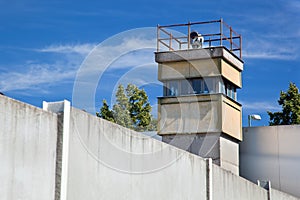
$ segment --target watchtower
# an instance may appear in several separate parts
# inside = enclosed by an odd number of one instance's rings
[[[241,74],[243,70],[242,51],[242,37],[221,19],[220,20],[171,25],[165,26],[157,25],[157,51],[155,54],[155,60],[158,64],[158,80],[163,83],[163,96],[158,98],[158,134],[161,136],[163,141],[203,157],[208,157],[212,158],[214,163],[236,174],[239,174],[239,148],[238,143],[242,140],[241,105],[237,100],[237,89],[242,88],[242,83]]]

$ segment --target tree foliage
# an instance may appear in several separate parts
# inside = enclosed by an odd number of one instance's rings
[[[139,131],[147,130],[147,128],[149,125],[151,121],[151,107],[149,102],[148,101],[148,97],[145,91],[140,89],[136,86],[132,84],[129,84],[126,89],[126,92],[129,98],[129,108],[130,116],[134,125],[135,129]]]
[[[123,86],[119,84],[116,94],[116,103],[111,111],[105,100],[103,100],[103,105],[100,110],[100,113],[96,113],[97,116],[102,118],[116,123],[125,127],[133,129],[137,131],[151,131],[156,129],[157,120],[153,119],[151,113],[151,109],[152,109],[148,100],[148,97],[145,91],[132,84],[128,84],[125,91]]]
[[[96,113],[97,116],[107,120],[110,121],[115,122],[113,115],[113,113],[109,108],[108,104],[107,104],[106,100],[103,100],[103,105],[100,110],[101,111]]]
[[[287,92],[281,91],[280,93],[280,97],[278,101],[279,105],[283,106],[282,107],[282,111],[281,112],[277,112],[271,113],[273,112],[268,111],[268,114],[270,118],[269,125],[285,125],[300,124],[300,97],[299,90],[295,84],[290,82],[288,91]]]
[[[129,100],[127,96],[124,91],[124,87],[121,85],[119,85],[116,94],[116,103],[113,107],[113,111],[112,109],[114,119],[116,123],[122,126],[129,128],[133,128],[133,124],[130,115],[130,113],[129,108],[130,110]]]

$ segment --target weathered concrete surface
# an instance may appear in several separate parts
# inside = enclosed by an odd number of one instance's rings
[[[76,109],[71,109],[70,134],[68,181],[68,192],[67,199],[73,200],[80,199],[151,199],[176,199],[180,200],[185,199],[206,199],[206,164],[204,160],[200,158],[171,146],[109,122],[95,117]]]
[[[268,198],[268,194],[266,190],[246,180],[220,168],[219,166],[213,165],[212,168],[212,184],[213,188],[212,191],[213,199],[218,200],[267,200]]]
[[[55,200],[63,200],[67,198],[67,183],[68,175],[67,177],[68,165],[69,139],[70,110],[71,108],[69,101],[64,100],[59,102],[43,102],[43,110],[49,111],[57,113],[57,123],[58,129],[57,129],[56,162],[56,167],[55,188]]]
[[[189,96],[167,97],[160,97],[158,100],[158,135],[182,134],[209,133],[223,132],[238,140],[242,140],[241,111],[241,105],[238,103],[221,94],[211,94],[209,95],[197,95]]]
[[[155,61],[158,63],[174,62],[186,60],[191,61],[191,60],[202,59],[210,59],[222,57],[223,58],[230,63],[235,66],[241,71],[243,70],[243,61],[233,54],[229,52],[229,50],[224,47],[211,47],[207,48],[195,49],[184,50],[172,51],[160,52],[156,52],[155,55]]]
[[[295,197],[285,193],[272,189],[271,190],[271,194],[270,192],[271,198],[271,200],[299,200],[299,199]]]
[[[0,193],[0,199],[10,200],[25,199],[39,199],[53,200],[54,198],[62,200],[103,199],[152,199],[174,199],[233,200],[294,200],[298,199],[271,188],[270,199],[268,199],[268,191],[211,163],[210,159],[206,160],[182,150],[101,119],[79,110],[70,107],[70,102],[44,103],[44,110],[53,110],[59,114],[54,114],[8,98],[0,96],[0,127],[0,178],[1,182]],[[237,158],[233,157],[227,161],[232,163]],[[221,141],[220,145],[227,145]],[[57,132],[59,141],[57,142]]]
[[[295,196],[300,197],[300,175],[299,171],[300,167],[300,147],[299,143],[300,139],[300,125],[295,125],[291,126],[277,126],[257,127],[243,128],[244,141],[240,143],[240,175],[254,182],[258,180],[271,180],[272,187]]]
[[[207,134],[190,134],[184,135],[180,134],[174,135],[166,135],[162,136],[162,141],[166,143],[184,150],[204,158],[211,158],[213,163],[239,176],[239,150],[238,143],[232,141],[220,133],[209,133]]]
[[[43,199],[48,200],[54,200],[55,182],[55,171],[56,149],[57,125],[57,114],[46,112],[40,109],[9,98],[4,96],[0,95],[0,179],[0,200],[17,200],[21,199],[39,200]]]
[[[235,174],[235,175],[239,175],[239,146],[237,142],[235,141],[233,141],[227,137],[221,137],[219,138],[220,148],[220,167],[231,172]]]

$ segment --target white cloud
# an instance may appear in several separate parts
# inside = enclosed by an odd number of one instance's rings
[[[248,51],[250,52],[245,52],[243,55],[244,58],[255,59],[264,59],[281,60],[292,60],[296,59],[296,55],[286,55],[282,54],[279,52],[261,52],[257,51],[255,52]]]
[[[128,37],[124,38],[112,38],[104,43],[99,45],[88,55],[84,61],[81,66],[81,70],[79,76],[83,76],[89,79],[89,76],[94,76],[98,74],[102,73],[106,70],[113,70],[125,68],[133,67],[144,64],[154,63],[154,51],[156,47],[156,39],[145,39],[138,37]]]
[[[0,91],[4,92],[6,91],[36,89],[40,89],[46,84],[57,85],[68,79],[75,78],[77,72],[80,72],[81,68],[80,67],[86,56],[89,55],[88,59],[84,66],[89,65],[89,67],[84,69],[83,71],[93,76],[95,71],[103,71],[108,65],[110,70],[116,70],[122,68],[140,66],[138,65],[145,64],[154,63],[154,53],[148,50],[151,48],[155,48],[156,41],[152,39],[144,39],[131,37],[129,38],[123,38],[119,41],[112,44],[97,45],[92,43],[79,44],[75,45],[71,44],[50,45],[44,48],[36,50],[37,53],[43,52],[43,58],[49,56],[53,57],[53,53],[62,54],[55,57],[56,61],[47,62],[43,61],[42,62],[36,61],[35,62],[27,61],[16,66],[9,66],[10,69],[15,69],[8,72],[4,72],[0,73],[1,77],[0,86]],[[136,76],[137,81],[142,79],[140,76]],[[137,52],[128,50],[129,49],[137,49]],[[121,55],[121,57],[116,57],[116,55]],[[90,82],[92,80],[86,79]]]
[[[276,105],[273,101],[272,103],[268,102],[241,102],[243,106],[243,109],[245,109],[258,112],[265,111],[273,111],[280,110],[281,107],[278,105]]]
[[[70,54],[75,53],[83,55],[86,55],[92,51],[96,46],[96,44],[90,43],[87,43],[83,44],[65,44],[67,45],[58,44],[60,45],[54,44],[41,49],[37,49],[38,52],[57,53]]]
[[[4,92],[7,91],[20,90],[37,89],[41,89],[42,85],[47,84],[57,84],[62,81],[69,79],[75,76],[76,71],[66,67],[65,65],[55,64],[57,65],[43,64],[31,64],[22,67],[29,69],[24,72],[16,71],[12,71],[1,74],[0,91]]]
[[[248,40],[248,41],[244,46],[243,58],[258,59],[263,59],[282,60],[293,60],[297,59],[297,53],[298,51],[296,46],[295,45],[291,45],[289,41],[286,41],[278,35],[276,35],[272,34],[260,39],[257,38],[252,40]]]
[[[147,65],[153,64],[156,65],[155,61],[154,60],[154,55],[153,51],[149,51],[141,50],[139,52],[129,53],[120,57],[120,58],[116,60],[110,65],[110,69],[116,69],[132,67],[148,64]]]

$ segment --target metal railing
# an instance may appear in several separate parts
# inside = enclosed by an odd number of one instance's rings
[[[201,26],[201,36],[204,37],[204,48],[209,47],[224,46],[230,51],[237,55],[242,60],[242,36],[232,29],[232,27],[227,24],[221,19],[219,20],[200,22],[196,22],[184,24],[179,24],[169,25],[163,26],[157,25],[157,52],[161,51],[161,45],[171,51],[189,49],[191,49],[191,38],[189,37],[191,32],[191,28],[198,27],[196,26]],[[209,28],[217,28],[215,32],[209,32]],[[177,28],[184,28],[184,30],[176,31]],[[215,27],[208,27],[209,24]],[[176,34],[173,33],[175,30],[176,32]],[[204,28],[206,24],[207,28]],[[188,33],[184,34],[183,32]]]

